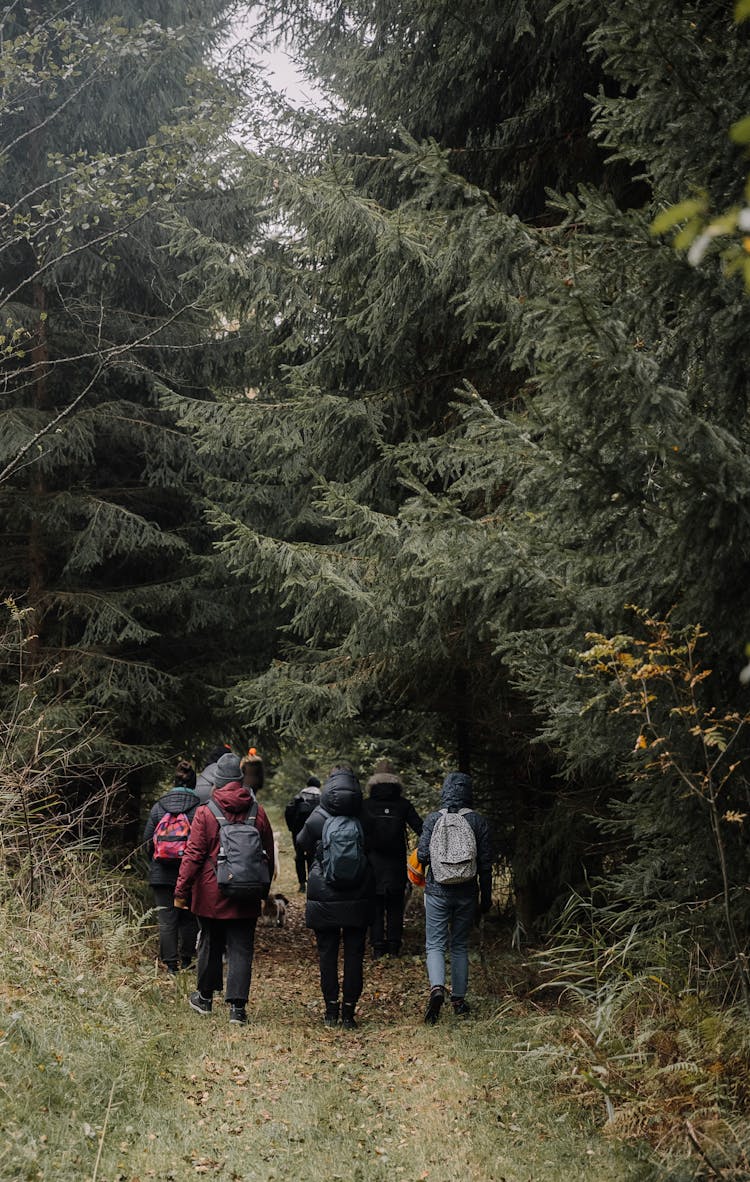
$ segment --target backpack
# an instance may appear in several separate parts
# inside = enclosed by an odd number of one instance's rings
[[[462,809],[455,813],[449,813],[447,809],[442,809],[431,834],[429,847],[432,876],[435,882],[444,885],[456,885],[472,881],[477,875],[477,851],[475,833],[465,818],[472,810]]]
[[[407,876],[410,883],[415,886],[422,888],[425,886],[426,876],[424,867],[417,857],[417,848],[415,847],[410,853],[407,858]]]
[[[320,802],[320,793],[314,793],[308,794],[304,789],[297,797],[297,806],[296,815],[301,828]]]
[[[177,813],[166,811],[160,819],[156,826],[152,837],[153,849],[152,860],[160,862],[170,862],[182,858],[186,849],[191,827],[191,823],[187,815],[184,811]]]
[[[362,825],[356,817],[341,815],[331,815],[325,812],[326,818],[322,832],[322,866],[324,879],[331,887],[344,889],[354,887],[360,882],[364,875],[367,863],[364,851],[364,839]]]
[[[219,891],[223,896],[241,902],[266,899],[270,888],[270,870],[267,856],[262,844],[261,835],[255,824],[259,806],[255,800],[244,822],[229,822],[214,800],[208,800],[207,806],[220,825],[220,845],[215,870]]]

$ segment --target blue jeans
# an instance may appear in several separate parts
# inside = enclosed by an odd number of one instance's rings
[[[457,894],[452,898],[425,893],[426,939],[427,971],[431,987],[445,984],[445,953],[450,947],[451,977],[451,992],[453,997],[465,998],[468,982],[468,944],[476,910],[475,895]]]

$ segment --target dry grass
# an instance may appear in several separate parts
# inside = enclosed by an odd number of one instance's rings
[[[431,1182],[588,1182],[642,1180],[650,1173],[638,1154],[600,1137],[591,1115],[542,1079],[528,1044],[534,1033],[527,1010],[504,989],[505,963],[491,938],[472,960],[473,1019],[464,1023],[447,1013],[435,1029],[424,1027],[422,1013],[426,994],[420,907],[409,916],[405,958],[368,963],[358,1032],[324,1029],[312,935],[302,926],[303,897],[295,893],[291,855],[282,838],[284,872],[280,886],[293,902],[287,929],[260,927],[248,1027],[230,1027],[222,1005],[209,1017],[198,1017],[185,1002],[195,979],[185,974],[174,980],[155,972],[152,943],[113,892],[94,919],[93,897],[77,912],[74,898],[57,901],[57,915],[40,908],[30,919],[9,904],[1,921],[4,958],[10,967],[0,986],[0,1126],[0,1179],[60,1182],[166,1182],[206,1176],[228,1182],[265,1182],[317,1177],[348,1182],[401,1178]]]

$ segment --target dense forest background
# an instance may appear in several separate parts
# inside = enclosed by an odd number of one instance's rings
[[[2,16],[0,503],[5,624],[2,651],[4,807],[9,817],[62,808],[87,838],[101,831],[101,792],[117,797],[111,823],[134,822],[166,760],[227,740],[261,748],[269,766],[309,767],[346,754],[363,770],[387,753],[416,792],[438,784],[444,767],[471,770],[510,874],[520,936],[570,913],[571,897],[653,932],[672,932],[674,950],[696,948],[723,997],[748,996],[747,690],[741,680],[748,620],[750,454],[748,449],[747,138],[749,48],[746,5],[530,0],[460,6],[441,0],[233,4],[229,2],[12,4]],[[314,111],[292,107],[265,82],[257,51],[283,40],[323,97]]]

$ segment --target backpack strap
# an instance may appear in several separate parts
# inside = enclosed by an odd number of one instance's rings
[[[218,805],[211,798],[205,803],[219,824],[220,829],[230,823],[227,817]],[[244,821],[239,823],[247,825],[254,824],[258,813],[258,802],[254,799],[250,809]]]

